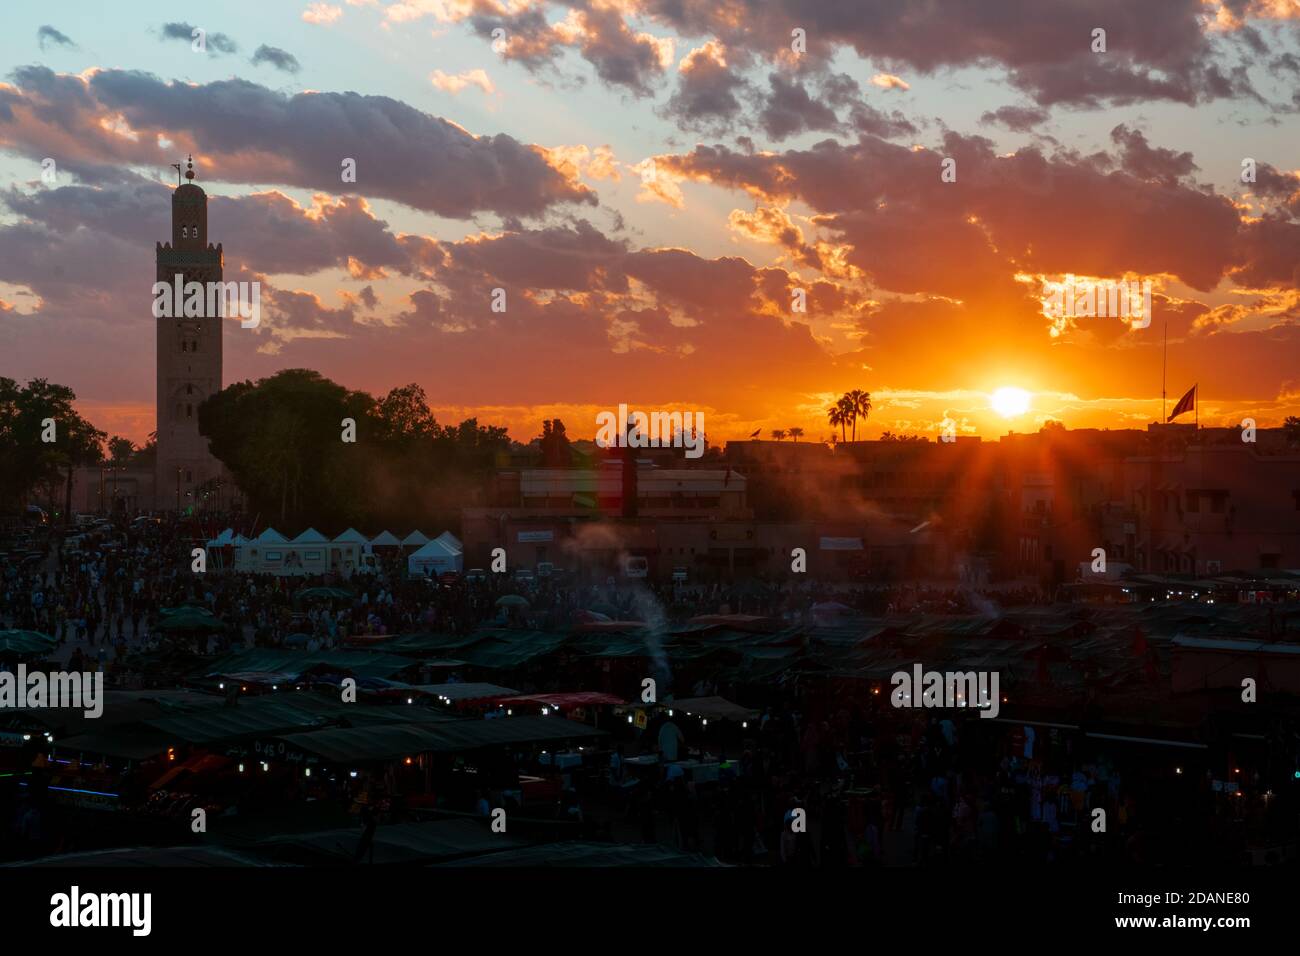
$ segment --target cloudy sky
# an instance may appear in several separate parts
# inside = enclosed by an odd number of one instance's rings
[[[140,441],[154,427],[153,244],[169,236],[170,165],[191,153],[209,200],[209,240],[224,243],[227,278],[262,282],[262,325],[225,328],[226,383],[302,366],[372,393],[419,381],[442,421],[476,414],[526,441],[555,415],[579,438],[594,435],[597,410],[618,408],[703,410],[712,442],[798,425],[812,441],[831,435],[824,407],[850,387],[871,391],[875,406],[867,429],[935,435],[945,420],[988,439],[1057,418],[1070,427],[1142,427],[1161,413],[1161,338],[1167,331],[1170,403],[1199,381],[1202,422],[1275,424],[1300,409],[1300,0],[344,0],[312,3],[227,0],[218,5],[69,0],[7,6],[0,54],[0,375],[68,383],[98,426]],[[1154,316],[1146,329],[1118,319],[1045,315],[1043,289],[1069,276],[1152,281]],[[1023,414],[999,415],[989,395],[1006,386],[1029,393]],[[492,312],[493,289],[505,290],[506,312]]]

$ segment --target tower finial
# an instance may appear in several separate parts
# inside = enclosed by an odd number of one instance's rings
[[[191,182],[194,178],[192,154],[190,154],[187,163],[187,169],[185,173],[185,178]]]

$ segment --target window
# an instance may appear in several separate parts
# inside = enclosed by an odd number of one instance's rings
[[[188,226],[182,226],[181,234],[182,238],[188,238]]]
[[[193,395],[193,389],[192,384],[186,384],[186,395]]]
[[[193,340],[190,344],[190,352],[198,352],[198,340]]]
[[[193,411],[193,407],[191,403],[186,403],[186,417],[191,419]]]
[[[182,344],[182,351],[183,353],[188,351],[188,344],[184,339],[181,344]]]

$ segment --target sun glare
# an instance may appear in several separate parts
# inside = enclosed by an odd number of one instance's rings
[[[1022,389],[1014,387],[1001,387],[994,392],[991,397],[991,408],[1004,418],[1011,418],[1021,416],[1028,410],[1030,402],[1030,396],[1028,392]]]

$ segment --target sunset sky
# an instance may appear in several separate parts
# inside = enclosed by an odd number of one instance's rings
[[[848,388],[872,392],[868,438],[886,430],[935,436],[945,418],[987,439],[1059,418],[1069,427],[1143,427],[1161,414],[1161,340],[1167,326],[1169,406],[1199,381],[1202,424],[1277,424],[1300,405],[1300,0],[405,0],[167,2],[71,0],[6,5],[0,57],[0,376],[67,383],[98,427],[142,442],[154,421],[154,242],[169,238],[171,165],[191,153],[209,201],[209,240],[224,243],[227,278],[262,282],[261,327],[225,327],[225,383],[302,366],[377,395],[412,381],[423,385],[440,422],[476,415],[527,442],[554,416],[578,439],[593,436],[597,411],[619,407],[703,411],[711,442],[798,425],[810,441],[830,436],[824,408]],[[1139,330],[1110,317],[1056,321],[1043,313],[1043,285],[1070,276],[1153,281],[1153,321]],[[1025,390],[1029,405],[998,401],[1001,388]],[[490,310],[494,288],[506,289],[507,312]],[[356,160],[356,183],[341,182],[343,159]],[[206,30],[206,52],[192,51],[192,28]],[[56,162],[56,182],[41,182],[45,157]],[[955,160],[956,182],[941,180],[943,160]],[[794,289],[806,290],[806,312],[793,312]],[[1255,160],[1255,183],[1241,182],[1245,159]],[[1092,52],[1095,29],[1105,29],[1106,52]]]

